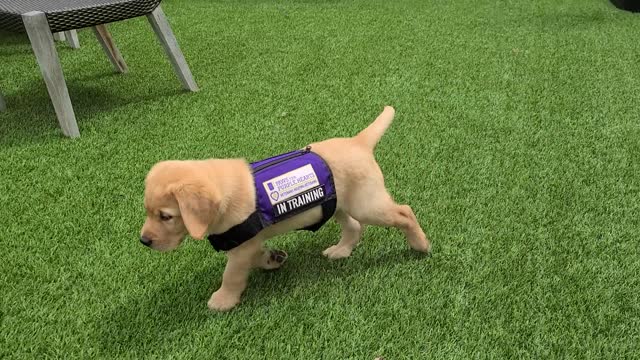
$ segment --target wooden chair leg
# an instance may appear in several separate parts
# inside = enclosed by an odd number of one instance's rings
[[[2,112],[6,110],[6,103],[3,96],[1,90],[0,93],[0,112]]]
[[[42,74],[62,130],[65,135],[71,137],[79,137],[79,132],[75,116],[64,77],[61,66],[46,16],[43,12],[34,11],[22,15],[23,22],[25,27]]]
[[[58,32],[53,34],[54,41],[65,41],[65,33],[63,32]]]
[[[68,31],[65,31],[65,36],[67,41],[69,45],[72,49],[79,49],[80,47],[78,35],[76,30],[72,30]]]
[[[162,45],[174,69],[184,88],[191,91],[198,91],[198,87],[194,79],[187,63],[168,22],[160,6],[158,6],[153,12],[147,15],[148,20]]]
[[[112,64],[114,68],[117,72],[124,73],[128,73],[128,68],[124,60],[111,35],[108,30],[106,24],[94,26],[93,30],[97,38],[109,60]]]

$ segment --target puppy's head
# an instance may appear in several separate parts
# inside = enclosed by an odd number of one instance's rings
[[[165,161],[157,164],[150,170],[145,181],[145,188],[144,203],[146,211],[146,219],[141,231],[140,241],[145,245],[160,251],[167,251],[172,250],[179,246],[187,234],[197,239],[203,239],[207,234],[209,226],[215,219],[219,203],[219,199],[212,184],[208,183],[207,175],[203,173],[202,167],[193,162],[185,161]]]

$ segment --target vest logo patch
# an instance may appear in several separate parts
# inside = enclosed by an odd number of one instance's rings
[[[311,164],[307,164],[307,165],[300,167],[266,181],[262,184],[269,197],[272,206],[278,203],[284,202],[305,192],[320,185],[318,178]]]
[[[274,213],[276,217],[288,214],[296,210],[310,207],[314,204],[323,202],[326,192],[323,184],[322,186],[318,186],[304,192],[274,205]]]

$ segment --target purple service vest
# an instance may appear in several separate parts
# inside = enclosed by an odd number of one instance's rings
[[[322,206],[322,218],[318,223],[299,230],[316,231],[332,217],[335,211],[337,201],[333,177],[330,169],[326,163],[318,154],[311,152],[311,147],[302,150],[298,150],[255,162],[250,164],[253,172],[256,195],[256,210],[244,221],[221,234],[210,234],[207,239],[217,251],[227,251],[232,249],[252,238],[265,228],[300,213],[317,206]]]

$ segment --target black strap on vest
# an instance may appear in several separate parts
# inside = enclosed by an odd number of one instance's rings
[[[334,196],[327,201],[321,204],[322,212],[322,219],[317,223],[301,229],[300,230],[315,232],[321,228],[333,215],[335,212],[337,201],[336,196]]]
[[[210,234],[207,238],[216,251],[228,251],[242,244],[255,236],[265,228],[261,220],[260,211],[256,210],[245,220],[241,223],[234,226],[222,234]],[[321,204],[322,212],[322,219],[317,223],[298,230],[303,230],[315,232],[323,226],[333,215],[335,211],[337,202],[336,196],[334,196]]]
[[[248,218],[241,223],[234,226],[222,234],[210,234],[207,238],[216,251],[228,251],[238,246],[253,237],[263,229],[263,226],[260,217],[259,211],[254,211]]]

